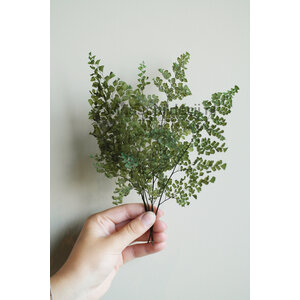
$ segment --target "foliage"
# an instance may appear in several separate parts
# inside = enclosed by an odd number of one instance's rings
[[[158,209],[161,204],[170,199],[175,199],[180,206],[190,205],[190,197],[196,198],[204,185],[215,182],[215,178],[212,174],[216,171],[225,169],[227,164],[220,160],[213,160],[208,158],[219,152],[227,152],[223,128],[226,124],[225,116],[231,112],[233,96],[240,90],[237,86],[225,92],[214,93],[209,100],[203,101],[203,106],[207,113],[191,108],[185,104],[177,102],[192,94],[188,86],[185,71],[191,55],[187,52],[178,57],[172,68],[172,72],[159,68],[160,75],[153,79],[154,85],[158,88],[160,97],[154,94],[146,94],[145,89],[150,83],[144,62],[139,65],[138,83],[136,88],[116,77],[114,73],[104,74],[104,66],[89,52],[89,64],[92,71],[91,77],[92,87],[89,102],[91,106],[89,117],[92,121],[93,130],[92,135],[96,138],[100,150],[98,154],[92,156],[95,160],[95,165],[98,172],[102,172],[109,178],[116,177],[116,186],[112,202],[117,205],[122,203],[124,197],[134,190],[140,195],[145,206],[145,210],[153,210],[154,203]],[[198,152],[195,159],[191,158],[193,152]],[[182,174],[179,178],[175,173]]]

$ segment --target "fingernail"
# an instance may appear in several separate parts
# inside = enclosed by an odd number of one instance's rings
[[[150,211],[145,213],[141,216],[141,220],[146,227],[148,227],[154,223],[156,218],[156,216],[152,211],[151,213]]]

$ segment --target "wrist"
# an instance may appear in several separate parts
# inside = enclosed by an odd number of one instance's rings
[[[50,278],[50,283],[52,295],[53,300],[58,300],[62,299],[67,300],[72,299],[78,299],[78,297],[80,293],[79,289],[79,285],[76,282],[74,274],[70,273],[71,272],[66,272],[62,269],[59,270],[59,271]]]

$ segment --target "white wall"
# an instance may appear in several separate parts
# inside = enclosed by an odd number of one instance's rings
[[[178,55],[185,51],[190,52],[191,56],[188,73],[189,85],[193,95],[189,100],[193,104],[209,97],[212,92],[227,90],[237,84],[240,88],[226,132],[229,149],[224,158],[228,164],[226,172],[218,174],[216,182],[205,189],[197,200],[193,200],[189,207],[183,209],[175,203],[168,202],[165,207],[165,220],[169,227],[167,248],[161,253],[131,262],[123,267],[114,281],[111,289],[103,299],[170,300],[192,299],[215,300],[249,300],[249,5],[248,0],[156,1],[135,0],[131,1],[97,1],[51,0],[51,9],[51,256],[51,267],[53,272],[63,262],[85,218],[91,214],[112,206],[111,197],[114,183],[96,172],[88,155],[98,150],[94,138],[88,134],[91,128],[88,118],[89,105],[87,101],[90,87],[87,59],[90,50],[103,60],[106,70],[111,70],[124,80],[132,84],[136,82],[137,68],[140,61],[145,60],[150,75],[155,75],[159,67],[169,68]],[[133,193],[128,202],[140,201]]]

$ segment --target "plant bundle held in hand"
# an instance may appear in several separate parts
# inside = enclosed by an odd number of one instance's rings
[[[240,90],[237,86],[225,92],[214,93],[209,100],[202,102],[205,113],[192,108],[185,104],[180,104],[180,100],[192,94],[187,84],[185,70],[190,57],[189,53],[182,54],[172,66],[172,72],[159,68],[160,75],[153,79],[153,83],[158,89],[159,95],[145,93],[146,86],[150,84],[149,78],[146,74],[146,67],[144,63],[140,63],[137,86],[133,87],[129,84],[117,78],[113,72],[104,76],[104,66],[89,52],[89,64],[92,71],[91,76],[92,87],[89,102],[91,106],[89,117],[92,121],[93,130],[92,134],[97,140],[99,148],[99,153],[93,155],[97,172],[103,173],[109,178],[116,177],[116,185],[113,197],[113,204],[117,205],[123,203],[123,198],[129,194],[131,190],[135,190],[140,196],[146,211],[153,210],[156,204],[156,214],[161,205],[170,199],[174,199],[181,206],[189,205],[191,196],[197,200],[197,195],[204,185],[215,182],[214,172],[225,169],[227,165],[222,160],[209,159],[218,152],[226,152],[226,147],[223,127],[227,124],[224,116],[231,112],[233,96]],[[153,243],[152,230],[148,239]],[[193,152],[197,154],[193,160],[191,156]]]

